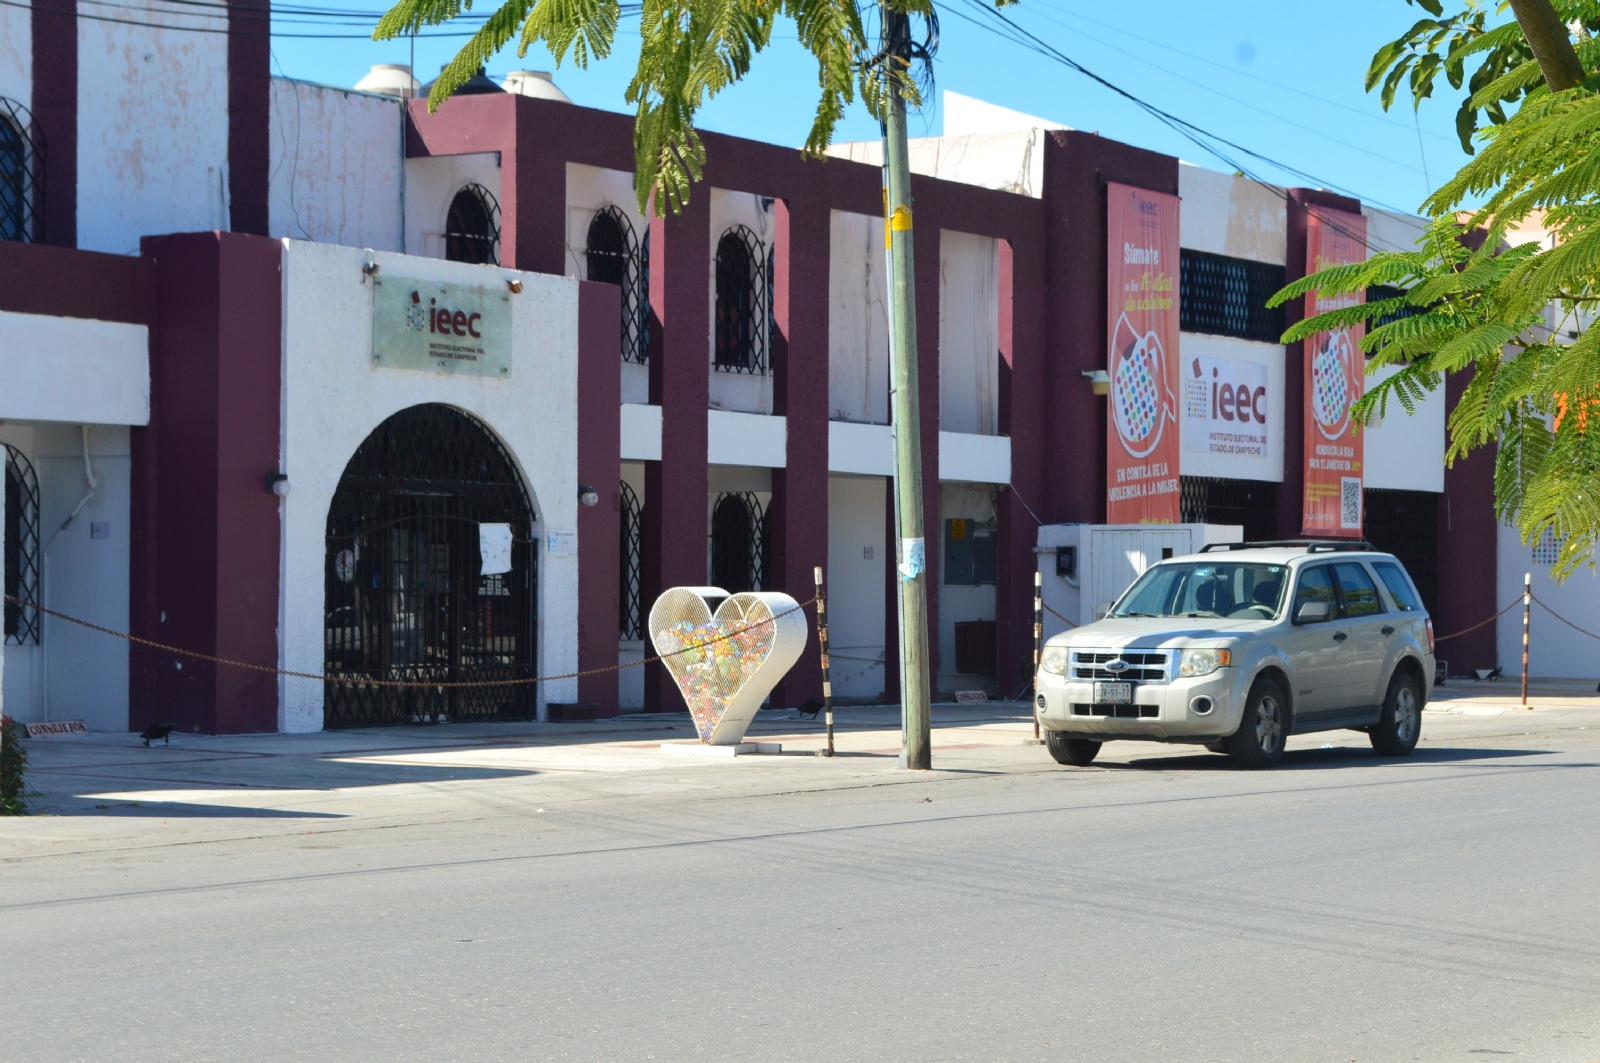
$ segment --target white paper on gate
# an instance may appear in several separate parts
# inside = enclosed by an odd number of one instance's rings
[[[481,559],[481,575],[491,575],[511,572],[512,534],[510,523],[479,523],[479,543]]]
[[[725,616],[744,609],[747,602],[760,601],[774,617],[774,629],[771,647],[765,658],[735,693],[726,699],[725,706],[706,744],[717,746],[736,745],[743,741],[748,728],[765,699],[799,659],[806,645],[809,631],[805,612],[791,596],[780,592],[743,592],[733,595],[716,587],[680,587],[669,589],[656,601],[647,624],[653,644],[660,626],[659,619],[664,612],[678,612],[683,598],[695,599],[706,624],[715,616]],[[707,599],[719,602],[714,612]],[[669,664],[667,671],[677,680]],[[656,643],[657,653],[663,648]]]

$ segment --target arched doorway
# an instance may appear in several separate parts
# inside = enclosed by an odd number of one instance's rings
[[[427,403],[400,411],[375,428],[350,459],[336,490],[327,521],[325,589],[325,671],[330,675],[367,679],[467,682],[533,677],[536,659],[536,545],[532,538],[535,510],[508,454],[486,426],[456,408]],[[537,710],[533,684],[471,688],[387,687],[330,681],[325,692],[325,726],[331,728],[434,721],[532,717]],[[480,525],[510,525],[510,571],[484,576]]]

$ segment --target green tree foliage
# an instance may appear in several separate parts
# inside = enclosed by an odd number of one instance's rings
[[[756,55],[770,43],[779,17],[793,21],[801,44],[816,59],[819,96],[815,117],[803,150],[812,156],[823,153],[843,112],[859,95],[874,117],[882,118],[891,84],[914,106],[920,103],[916,80],[903,60],[885,62],[871,43],[855,0],[644,0],[640,21],[641,49],[638,67],[624,97],[635,109],[636,186],[642,211],[654,192],[660,209],[676,213],[688,200],[692,183],[701,177],[706,151],[693,123],[696,113],[708,101],[746,76]],[[504,0],[437,78],[427,103],[432,111],[516,36],[518,57],[543,41],[559,66],[569,55],[579,68],[610,55],[621,13],[619,0]],[[472,8],[472,0],[400,0],[379,22],[373,38],[390,39],[443,23]],[[891,11],[933,18],[934,0],[892,0]],[[1016,0],[996,0],[999,7]]]
[[[1354,410],[1362,424],[1384,415],[1391,400],[1408,412],[1449,373],[1467,373],[1469,382],[1449,419],[1448,463],[1478,447],[1498,443],[1495,486],[1498,517],[1517,526],[1526,542],[1552,530],[1562,543],[1555,574],[1563,579],[1582,563],[1592,565],[1600,521],[1600,329],[1591,328],[1600,298],[1600,76],[1580,81],[1572,72],[1600,70],[1600,44],[1588,28],[1600,23],[1600,3],[1517,0],[1515,20],[1488,27],[1476,2],[1424,33],[1416,27],[1377,53],[1368,87],[1387,69],[1385,104],[1405,69],[1413,92],[1426,96],[1438,69],[1459,84],[1463,65],[1483,55],[1474,90],[1462,107],[1488,113],[1492,123],[1477,135],[1479,152],[1422,206],[1432,220],[1423,243],[1413,251],[1378,251],[1365,263],[1329,268],[1290,285],[1274,296],[1274,306],[1317,289],[1326,294],[1360,292],[1378,284],[1399,287],[1403,295],[1310,317],[1288,330],[1284,342],[1409,310],[1411,315],[1370,330],[1362,342],[1372,372],[1393,365],[1399,372],[1371,388]],[[1515,227],[1540,214],[1551,241],[1511,244]],[[1562,40],[1524,36],[1530,8],[1540,8]],[[1547,72],[1574,87],[1552,93]],[[1520,105],[1507,114],[1500,105],[1520,97]],[[1438,2],[1415,0],[1437,16]]]

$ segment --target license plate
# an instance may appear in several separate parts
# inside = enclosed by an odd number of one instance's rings
[[[1097,703],[1122,704],[1131,704],[1133,693],[1133,684],[1129,682],[1095,682],[1094,698]]]

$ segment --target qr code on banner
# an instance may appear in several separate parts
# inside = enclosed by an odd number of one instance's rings
[[[1341,529],[1360,529],[1362,525],[1362,480],[1357,477],[1342,477],[1341,482],[1341,504],[1340,525]]]

